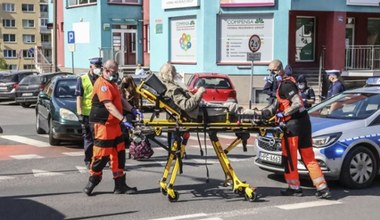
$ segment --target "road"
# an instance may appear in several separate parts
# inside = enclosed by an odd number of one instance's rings
[[[163,173],[167,152],[153,144],[154,154],[151,159],[143,161],[127,160],[126,164],[127,176],[127,184],[138,187],[139,193],[135,195],[112,195],[114,185],[109,168],[104,171],[103,181],[94,189],[94,196],[88,197],[82,191],[89,177],[83,163],[83,149],[74,143],[66,143],[62,146],[49,146],[47,135],[37,135],[35,131],[35,118],[33,106],[26,109],[11,103],[1,102],[0,124],[4,130],[0,137],[0,219],[163,219],[167,220],[176,219],[288,219],[377,219],[380,215],[376,209],[380,199],[380,181],[378,177],[373,186],[362,190],[350,190],[342,187],[336,182],[328,182],[334,195],[332,200],[317,200],[314,195],[314,190],[309,180],[303,180],[304,198],[280,197],[279,190],[286,187],[282,177],[258,169],[253,163],[254,152],[252,136],[249,141],[248,152],[243,152],[240,146],[234,150],[229,157],[238,177],[257,188],[258,200],[250,203],[232,192],[230,187],[222,187],[224,175],[217,161],[212,148],[207,144],[207,166],[210,176],[207,184],[205,160],[200,154],[196,133],[192,135],[187,148],[187,157],[184,161],[183,173],[177,176],[175,187],[180,196],[178,202],[172,203],[160,193],[158,181]],[[233,140],[230,134],[221,134],[221,141],[223,145]]]

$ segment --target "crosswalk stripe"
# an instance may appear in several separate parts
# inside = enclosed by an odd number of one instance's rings
[[[12,158],[21,160],[26,159],[40,159],[45,157],[39,155],[33,154],[26,154],[24,155],[13,155],[9,156],[12,157]]]
[[[0,137],[4,139],[5,139],[21,143],[29,145],[32,145],[38,147],[50,147],[50,144],[46,142],[40,141],[33,139],[17,135],[1,135]]]
[[[16,177],[6,176],[0,176],[0,181],[3,180],[8,180],[13,179]]]
[[[195,219],[199,217],[207,217],[208,215],[204,213],[195,213],[197,214],[192,214],[179,216],[169,217],[160,218],[152,219],[150,220],[172,220],[187,219],[191,219],[191,218]]]
[[[33,175],[36,177],[40,177],[53,176],[64,175],[63,173],[55,172],[51,172],[43,170],[33,169],[32,168]]]
[[[88,171],[86,167],[84,166],[76,166],[76,169],[81,173],[88,173]]]
[[[275,207],[285,210],[290,210],[308,208],[322,206],[334,205],[341,204],[341,202],[340,201],[326,200],[321,200],[317,201],[307,202],[293,204],[281,205]]]
[[[84,156],[84,152],[79,151],[81,152],[63,152],[62,154],[69,156]]]

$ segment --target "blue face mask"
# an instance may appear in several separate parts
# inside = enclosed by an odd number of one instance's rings
[[[114,73],[114,74],[109,76],[108,80],[113,82],[117,82],[119,79],[119,74],[118,73]]]

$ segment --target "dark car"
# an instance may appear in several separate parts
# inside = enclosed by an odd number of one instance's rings
[[[188,90],[194,94],[198,88],[203,87],[207,90],[203,95],[203,100],[208,102],[219,103],[223,103],[228,102],[237,103],[237,94],[233,84],[231,80],[228,75],[224,74],[216,73],[196,73],[192,75],[187,84]]]
[[[27,70],[23,70],[25,71],[16,71],[4,72],[0,73],[0,99],[5,100],[15,100],[15,90],[20,81],[25,77],[29,75],[36,75],[40,73],[36,71]]]
[[[81,126],[76,111],[76,99],[75,92],[77,77],[79,76],[71,75],[67,75],[63,76],[56,76],[49,82],[47,84],[43,91],[40,92],[38,96],[36,108],[36,132],[39,134],[49,133],[49,143],[52,145],[59,145],[63,141],[82,141],[82,135]]]
[[[56,72],[52,73],[47,73],[36,75],[31,75],[24,77],[16,87],[15,98],[16,103],[18,103],[23,107],[28,107],[32,104],[36,103],[39,92],[43,90],[47,82],[51,80],[54,76],[61,75],[66,75],[71,74],[72,76],[72,73],[66,72]]]

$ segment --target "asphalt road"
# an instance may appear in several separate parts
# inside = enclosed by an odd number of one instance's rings
[[[341,187],[337,182],[329,182],[333,195],[332,200],[317,200],[314,195],[315,191],[309,180],[302,180],[305,196],[297,198],[280,196],[279,189],[286,187],[281,175],[275,175],[258,169],[253,163],[255,154],[252,137],[249,141],[248,152],[243,152],[240,146],[229,154],[231,163],[239,178],[257,188],[258,200],[250,203],[231,191],[231,187],[223,187],[224,175],[211,147],[207,146],[207,167],[209,171],[209,181],[207,181],[205,158],[201,156],[196,135],[192,135],[187,148],[187,157],[184,161],[183,173],[177,176],[175,187],[179,194],[179,201],[172,203],[160,192],[159,183],[165,164],[167,152],[153,144],[155,153],[149,160],[139,161],[127,159],[127,184],[138,187],[139,193],[135,195],[112,195],[114,185],[109,168],[104,171],[103,181],[94,189],[94,196],[88,197],[82,191],[89,177],[83,163],[83,149],[75,143],[66,143],[62,146],[49,146],[47,135],[37,135],[35,131],[35,118],[33,106],[26,109],[11,103],[3,102],[0,105],[0,125],[5,131],[0,136],[0,219],[168,219],[306,219],[377,219],[380,215],[377,210],[377,206],[380,201],[380,178],[376,180],[371,188],[360,190],[352,190]],[[229,134],[221,134],[221,141],[223,146],[233,140]]]

